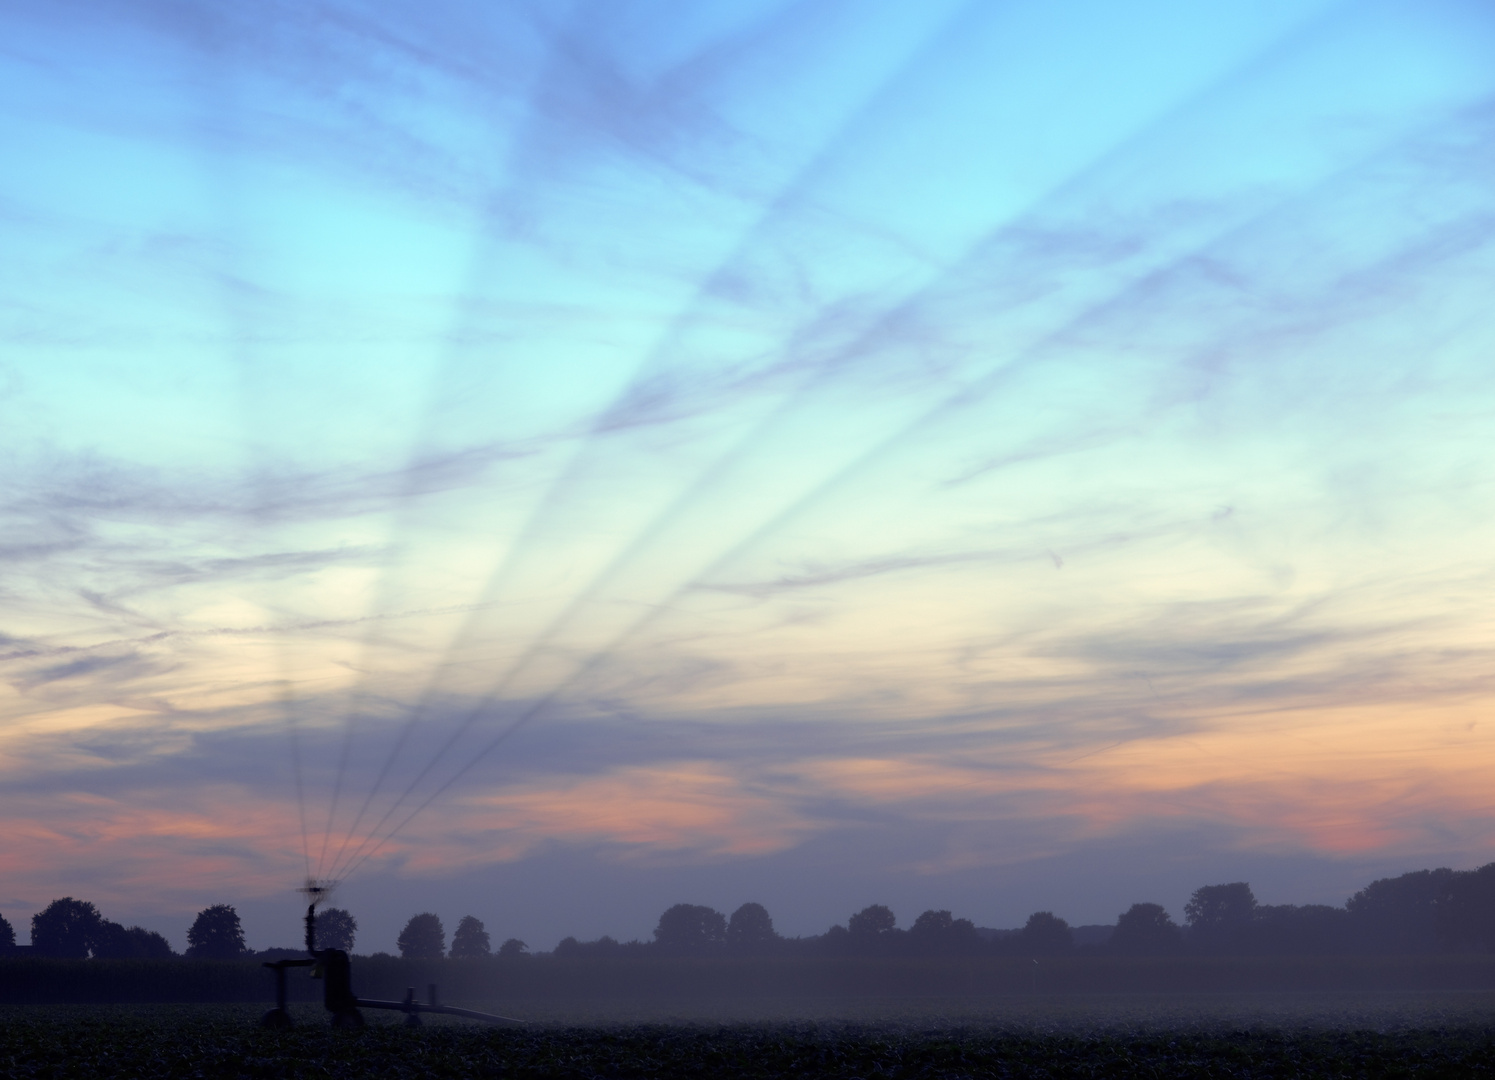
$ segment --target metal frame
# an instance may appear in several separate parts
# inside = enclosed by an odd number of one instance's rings
[[[522,1024],[523,1020],[439,1004],[436,984],[428,984],[429,1003],[416,1001],[414,987],[409,988],[405,999],[400,1002],[360,998],[352,993],[350,958],[345,951],[338,949],[316,950],[315,945],[315,908],[320,896],[315,896],[305,915],[307,957],[266,962],[262,965],[274,972],[276,985],[276,1007],[265,1014],[261,1021],[262,1026],[274,1029],[285,1029],[294,1025],[287,1007],[286,971],[291,968],[312,967],[312,977],[324,980],[324,1006],[332,1015],[333,1027],[357,1029],[365,1026],[360,1010],[366,1008],[399,1011],[406,1014],[405,1026],[421,1026],[420,1013],[451,1015],[484,1022]]]

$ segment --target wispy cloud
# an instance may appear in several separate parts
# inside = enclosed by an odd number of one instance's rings
[[[0,195],[15,240],[0,318],[0,692],[17,886],[38,897],[67,875],[114,876],[122,893],[198,896],[203,878],[262,893],[305,872],[306,844],[389,877],[586,851],[614,864],[790,864],[843,840],[875,877],[958,875],[1201,824],[1221,847],[1345,858],[1482,844],[1460,821],[1484,820],[1487,571],[1488,276],[1495,250],[1488,16],[1454,3],[1361,12],[1327,4],[1200,15],[1154,7],[1066,12],[965,3],[869,8],[828,0],[702,8],[576,4],[404,10],[339,0],[259,7],[89,2],[8,8],[7,143],[20,148]],[[295,744],[311,808],[308,838],[291,806]],[[845,841],[870,828],[901,838],[896,857]]]

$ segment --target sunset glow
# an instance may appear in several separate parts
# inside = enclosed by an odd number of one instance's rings
[[[912,881],[983,925],[1007,925],[1055,865],[1082,883],[1092,853],[1179,844],[1177,866],[1259,866],[1275,888],[1322,900],[1352,876],[1495,859],[1495,442],[1495,188],[1495,12],[1479,2],[1049,3],[197,4],[21,1],[0,13],[0,229],[0,756],[5,914],[18,924],[56,895],[87,895],[162,925],[203,902],[246,902],[251,936],[294,934],[289,891],[306,875],[343,877],[376,928],[407,915],[385,892],[439,878],[476,899],[505,873],[602,896],[619,867],[660,866],[660,898],[709,869],[760,874],[764,894],[792,898],[826,844],[848,862],[775,910],[789,932],[809,932]],[[1138,897],[1089,881],[1081,921],[1147,898],[1178,905],[1175,884]],[[544,940],[547,915],[495,901],[486,918]],[[596,932],[647,932],[599,905]]]

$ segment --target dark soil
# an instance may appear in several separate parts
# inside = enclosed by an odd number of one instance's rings
[[[1070,1033],[965,1029],[929,1030],[804,1023],[774,1024],[497,1028],[451,1023],[412,1029],[376,1020],[360,1032],[332,1031],[321,1016],[311,1011],[288,1033],[258,1029],[247,1011],[196,1007],[129,1010],[11,1009],[0,1015],[0,1077],[574,1077],[862,1077],[1450,1077],[1495,1075],[1495,1033],[1488,1027],[1393,1030],[1202,1030]]]

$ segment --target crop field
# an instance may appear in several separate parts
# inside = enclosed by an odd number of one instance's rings
[[[385,956],[353,957],[354,992],[371,998],[402,998],[407,987],[437,983],[453,1001],[506,999],[563,1008],[593,1000],[710,1003],[784,999],[842,1001],[856,1006],[888,1000],[1136,997],[1140,995],[1212,998],[1227,992],[1280,993],[1495,991],[1495,954],[1435,954],[1407,956],[1269,957],[1190,956],[1169,958],[1078,955],[1042,961],[1006,957],[884,958],[736,957],[572,960],[542,957],[507,963],[493,959],[417,961]],[[264,1001],[272,992],[271,977],[257,961],[163,960],[65,960],[0,957],[0,1004],[249,1003]],[[287,986],[293,1000],[319,1001],[322,986],[303,972],[291,974]]]
[[[1230,1077],[1495,1076],[1495,994],[1406,995],[1245,995],[1053,997],[1001,1002],[943,999],[864,1002],[856,1015],[837,1015],[832,1002],[786,1002],[771,1010],[759,1003],[734,1018],[728,1002],[715,1003],[716,1017],[665,1001],[643,1006],[591,1000],[569,1014],[559,1001],[530,1012],[526,1026],[496,1028],[438,1017],[417,1030],[403,1027],[399,1015],[371,1012],[363,1032],[333,1031],[319,1007],[296,1004],[297,1027],[283,1033],[257,1028],[258,1008],[244,1005],[155,1006],[11,1006],[0,1009],[0,1076],[11,1077],[783,1077]],[[465,1003],[519,1011],[513,1002]]]

